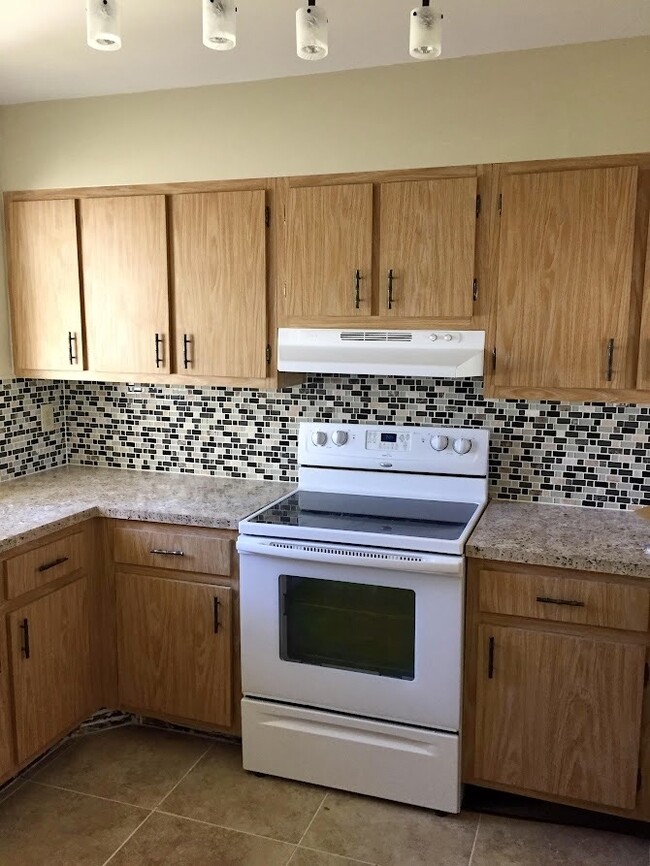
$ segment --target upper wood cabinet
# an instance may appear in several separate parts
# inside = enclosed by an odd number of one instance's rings
[[[612,390],[635,387],[634,297],[633,266],[639,168],[634,165],[564,168],[550,163],[540,170],[526,170],[525,164],[505,171],[501,186],[501,218],[498,258],[498,297],[496,301],[496,347],[494,384],[499,388]]]
[[[380,185],[379,269],[380,275],[379,314],[397,318],[412,319],[471,318],[473,307],[473,284],[475,276],[475,253],[477,194],[477,177],[465,177],[384,183]],[[385,290],[381,293],[381,280]]]
[[[148,374],[170,373],[170,339],[165,197],[161,195],[134,195],[84,199],[80,201],[82,259],[89,369],[101,373]]]
[[[289,190],[287,222],[287,266],[286,311],[290,318],[332,318],[371,315],[372,306],[373,187],[370,183],[306,187],[294,187]]]
[[[647,230],[648,236],[644,275],[644,288],[640,332],[639,352],[637,376],[637,388],[650,391],[650,217],[649,215]]]
[[[174,320],[176,339],[176,372],[182,375],[214,376],[260,379],[266,377],[267,324],[265,190],[253,190],[175,195],[171,196],[171,228],[173,255]]]
[[[75,200],[17,201],[9,203],[7,214],[9,291],[13,329],[13,348],[16,373],[35,371],[71,371],[84,368],[84,357]]]

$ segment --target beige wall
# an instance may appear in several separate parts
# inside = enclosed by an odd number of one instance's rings
[[[650,75],[650,37],[557,48],[254,83],[4,107],[0,113],[0,184],[3,190],[312,173],[518,160],[650,150],[650,117],[645,96]]]

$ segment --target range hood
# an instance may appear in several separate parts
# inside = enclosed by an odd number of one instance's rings
[[[278,342],[278,370],[290,372],[450,378],[474,377],[483,375],[483,359],[485,340],[485,331],[431,330],[381,330],[280,328]]]

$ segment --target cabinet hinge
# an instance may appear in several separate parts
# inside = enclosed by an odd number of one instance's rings
[[[265,206],[265,223],[266,227],[270,227],[271,217],[271,210],[269,206]]]
[[[478,282],[477,278],[474,278],[473,283],[473,300],[475,303],[478,299],[479,291]]]
[[[499,193],[498,202],[498,213],[500,217],[502,215],[503,205],[503,195]]]
[[[266,352],[266,363],[270,365],[272,357],[272,352],[271,345],[267,343]]]
[[[477,193],[476,200],[476,217],[479,218],[481,210],[481,195]]]
[[[647,686],[650,681],[650,665],[646,661],[644,668],[644,688],[647,687]]]
[[[639,768],[637,776],[637,792],[641,790],[642,786],[642,772]]]

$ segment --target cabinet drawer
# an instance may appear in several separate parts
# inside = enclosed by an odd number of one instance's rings
[[[116,562],[120,563],[181,571],[227,576],[231,574],[232,540],[218,535],[213,536],[202,531],[124,526],[117,524],[114,533],[114,557]]]
[[[509,615],[635,631],[648,631],[649,602],[648,591],[645,587],[627,584],[530,574],[481,570],[479,581],[479,607],[482,612]]]
[[[6,576],[7,598],[12,599],[76,572],[85,567],[85,532],[80,531],[9,559],[6,564]]]

